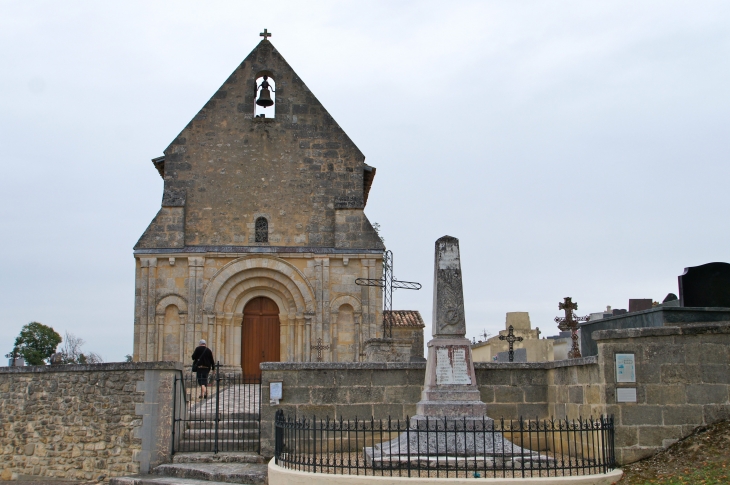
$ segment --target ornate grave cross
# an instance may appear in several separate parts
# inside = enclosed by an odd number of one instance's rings
[[[513,332],[514,328],[511,324],[508,328],[508,336],[500,335],[498,340],[507,340],[509,348],[508,356],[509,362],[513,362],[514,358],[514,342],[519,341],[523,341],[523,337],[516,337]]]
[[[330,345],[323,345],[322,343],[322,339],[318,337],[317,341],[317,345],[313,346],[312,349],[317,351],[317,361],[321,362],[323,360],[322,351],[324,350],[328,350],[330,349]]]
[[[571,330],[572,347],[571,350],[568,354],[568,358],[580,358],[581,354],[578,342],[577,330],[580,322],[588,321],[589,316],[577,317],[573,311],[578,309],[577,303],[572,302],[572,297],[565,297],[563,302],[559,304],[559,309],[565,311],[565,317],[555,317],[555,322],[558,323],[558,328],[562,331]]]
[[[394,289],[401,289],[420,290],[422,285],[416,282],[402,281],[397,280],[393,275],[393,256],[391,251],[387,250],[384,254],[383,261],[383,277],[380,279],[359,278],[355,280],[356,284],[362,286],[373,286],[383,288],[383,336],[386,338],[392,338],[393,315],[392,314],[392,293]]]
[[[271,37],[272,35],[270,32],[269,34],[267,30],[265,27],[264,32],[260,33],[260,36],[264,38],[264,40],[268,40],[268,37]]]

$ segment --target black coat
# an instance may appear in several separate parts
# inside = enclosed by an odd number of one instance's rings
[[[202,345],[197,347],[192,355],[193,363],[199,359],[198,366],[206,368],[213,368],[215,363],[214,357],[212,351],[207,347]]]

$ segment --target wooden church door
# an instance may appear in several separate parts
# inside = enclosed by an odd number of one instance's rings
[[[242,371],[245,376],[260,377],[262,373],[258,365],[262,362],[280,362],[280,333],[279,310],[275,302],[265,297],[257,297],[247,303],[243,312],[241,353],[242,359]]]

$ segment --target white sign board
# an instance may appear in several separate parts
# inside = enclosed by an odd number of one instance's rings
[[[637,397],[636,388],[616,388],[616,402],[637,402]]]
[[[274,381],[269,383],[270,405],[278,405],[280,400],[282,399],[283,393],[283,383],[280,381]]]
[[[455,347],[436,347],[436,380],[438,385],[446,385],[450,384],[465,385],[471,384],[471,376],[470,378],[466,357],[467,348],[454,346]]]
[[[615,354],[616,364],[616,383],[636,383],[635,354]]]

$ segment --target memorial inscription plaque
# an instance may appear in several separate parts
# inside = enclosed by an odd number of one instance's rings
[[[466,357],[467,348],[462,347],[436,347],[436,377],[437,385],[468,385],[472,384]]]

